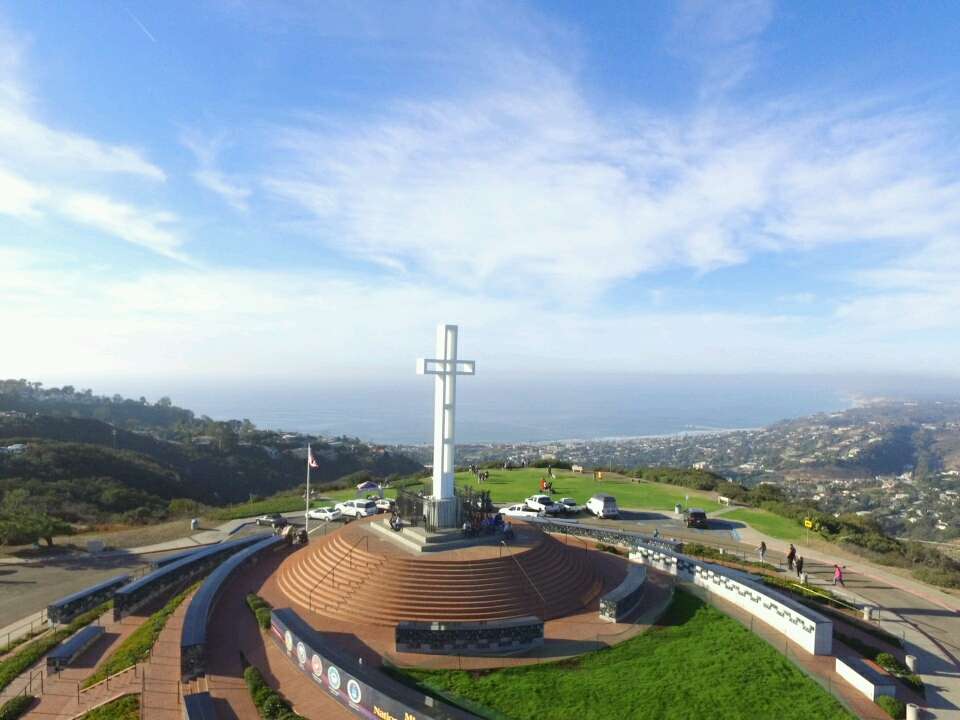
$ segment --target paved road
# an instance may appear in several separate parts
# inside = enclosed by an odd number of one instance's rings
[[[163,544],[123,551],[111,551],[94,555],[84,552],[72,552],[49,556],[39,560],[20,561],[16,559],[0,561],[0,648],[4,647],[8,633],[34,618],[39,611],[55,600],[121,574],[142,571],[150,560],[161,558],[176,552],[229,538],[237,538],[258,530],[255,525],[246,523],[239,530],[232,521],[216,531],[204,531],[194,536]]]

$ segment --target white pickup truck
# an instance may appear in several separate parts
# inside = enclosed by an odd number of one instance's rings
[[[554,502],[552,498],[548,495],[543,494],[539,494],[527,498],[525,501],[526,506],[533,510],[546,514],[553,515],[563,512],[563,510],[558,503]]]

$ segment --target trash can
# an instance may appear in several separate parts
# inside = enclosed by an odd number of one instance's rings
[[[680,515],[682,514],[682,507],[680,503],[676,503],[675,506],[675,514]]]
[[[199,527],[199,519],[197,518],[192,518],[190,522],[190,529],[193,530],[197,530]]]
[[[864,620],[869,622],[873,621],[875,612],[874,606],[868,605],[864,605],[862,609],[862,615]]]
[[[918,664],[916,656],[909,654],[905,656],[905,663],[908,669],[913,673],[919,672],[918,668]]]
[[[914,703],[906,703],[906,714],[905,716],[906,720],[919,720],[919,706]]]

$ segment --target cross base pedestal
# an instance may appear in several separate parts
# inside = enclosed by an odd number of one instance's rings
[[[444,498],[426,497],[423,501],[423,510],[427,526],[442,529],[447,528],[451,529],[458,528],[463,524],[460,515],[459,502],[457,498]]]

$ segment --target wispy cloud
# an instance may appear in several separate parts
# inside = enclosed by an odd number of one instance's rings
[[[150,212],[141,207],[131,206],[101,195],[76,193],[67,196],[62,203],[61,208],[64,215],[78,222],[100,230],[121,239],[175,260],[186,261],[186,256],[179,250],[183,240],[170,228],[176,223],[176,217],[170,212]]]
[[[708,0],[680,0],[668,44],[676,55],[689,60],[702,75],[701,90],[705,98],[712,99],[737,85],[753,70],[757,57],[758,47],[762,34],[773,19],[774,11],[772,0],[728,0],[724,2],[712,2]]]
[[[181,143],[191,151],[197,160],[198,168],[193,174],[194,180],[201,186],[217,195],[229,205],[238,211],[247,211],[251,191],[220,170],[217,165],[217,156],[223,145],[222,138],[207,138],[196,132],[184,131],[181,135]]]
[[[73,221],[172,259],[183,261],[187,258],[181,249],[182,239],[175,230],[176,219],[171,213],[153,210],[130,199],[120,199],[129,192],[117,192],[110,180],[117,176],[144,181],[149,184],[166,181],[166,173],[139,150],[128,146],[104,142],[70,130],[56,127],[41,117],[41,103],[27,90],[24,80],[24,45],[0,24],[0,214],[39,222],[48,217]]]
[[[0,213],[16,217],[23,217],[36,216],[38,212],[38,205],[49,196],[47,191],[14,174],[7,172],[0,168]]]
[[[685,267],[701,272],[747,261],[760,252],[799,251],[822,245],[853,242],[916,243],[936,234],[960,232],[960,188],[951,171],[960,159],[956,150],[944,145],[933,118],[911,107],[882,103],[832,104],[803,97],[752,108],[749,114],[709,106],[683,117],[660,116],[639,109],[618,114],[592,112],[573,81],[551,66],[538,75],[547,80],[515,91],[513,84],[454,102],[408,103],[366,123],[338,128],[332,124],[283,128],[273,139],[281,162],[265,171],[264,189],[314,217],[318,237],[326,237],[331,248],[366,258],[387,258],[436,278],[456,277],[458,282],[515,288],[532,280],[540,292],[569,294],[566,289],[628,280],[666,268]]]

